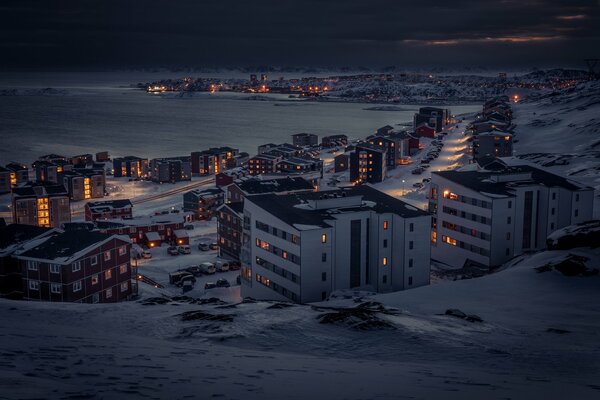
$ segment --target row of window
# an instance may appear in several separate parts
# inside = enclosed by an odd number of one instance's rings
[[[484,256],[489,257],[490,254],[488,250],[472,244],[463,242],[464,241],[457,240],[449,236],[442,235],[442,240],[443,242],[453,246],[457,246],[468,251]]]
[[[256,281],[265,286],[270,288],[276,292],[294,301],[298,301],[298,295],[290,290],[289,290],[284,287],[257,273],[256,276]]]
[[[444,205],[442,211],[450,215],[457,216],[461,218],[466,219],[484,224],[491,225],[491,219],[484,216],[481,216],[476,214],[470,213],[463,211],[458,211],[457,209],[445,206]]]
[[[447,229],[451,230],[465,234],[484,240],[489,241],[490,239],[490,235],[484,232],[478,231],[479,230],[469,228],[456,224],[445,221],[443,221],[442,226]]]
[[[474,198],[462,195],[458,195],[446,189],[443,193],[443,198],[458,201],[467,204],[473,205],[481,208],[492,209],[492,203],[487,201]],[[508,209],[512,207],[512,203],[513,202],[509,201],[509,205]]]
[[[56,294],[61,294],[63,285],[59,283],[50,283],[50,289],[51,293]],[[40,281],[34,280],[29,280],[28,286],[30,290],[39,291],[40,287]],[[82,280],[73,283],[72,288],[74,293],[81,291],[82,287]],[[125,281],[120,284],[121,292],[127,291],[129,287],[129,282]],[[112,288],[106,289],[106,297],[108,298],[112,297]],[[94,284],[93,277],[92,279],[92,284]],[[97,282],[97,275],[96,277],[96,284]]]
[[[300,266],[300,257],[294,254],[287,251],[274,246],[267,242],[257,238],[256,241],[256,246],[264,250],[274,254],[284,259],[292,262]]]
[[[300,243],[300,239],[297,235],[289,233],[285,231],[261,222],[257,220],[255,223],[257,229],[272,235],[299,245]]]
[[[257,256],[256,259],[256,264],[277,274],[295,283],[300,284],[300,276],[297,275],[289,271],[267,261]]]
[[[27,260],[27,266],[28,270],[33,271],[38,271],[39,267],[39,263],[37,261]],[[81,270],[81,259],[71,264],[71,272],[77,272]],[[61,270],[60,264],[49,264],[50,273],[54,273],[58,274]],[[119,256],[123,256],[127,254],[127,246],[122,246],[118,248],[118,252]],[[112,257],[110,250],[103,252],[103,257],[104,261],[110,261]],[[93,267],[98,264],[98,255],[94,255],[90,257],[90,263]]]

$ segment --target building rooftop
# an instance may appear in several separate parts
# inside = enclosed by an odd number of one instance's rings
[[[284,177],[286,178],[265,180],[254,178],[236,181],[235,183],[244,193],[248,195],[274,193],[307,190],[313,190],[312,184],[306,180],[300,177]]]
[[[362,185],[348,189],[319,192],[310,192],[285,195],[277,195],[273,194],[249,196],[247,200],[262,208],[290,226],[295,226],[298,230],[315,229],[332,226],[325,221],[334,219],[336,214],[372,210],[379,214],[390,213],[398,215],[404,218],[411,218],[429,215],[428,213],[415,207],[366,185]]]
[[[16,244],[21,243],[36,237],[51,230],[47,228],[30,225],[20,224],[11,224],[0,227],[0,251]]]
[[[39,182],[33,183],[34,182],[29,182],[13,188],[13,194],[19,196],[35,196],[58,195],[67,195],[66,190],[62,184],[46,183]]]
[[[85,205],[93,212],[105,212],[110,211],[114,209],[131,208],[133,205],[129,199],[123,199],[119,200],[114,200],[93,202],[89,202]]]
[[[51,260],[62,263],[66,262],[78,253],[91,247],[99,245],[113,236],[94,231],[82,230],[75,230],[60,233],[49,237],[34,247],[20,254],[21,257]]]
[[[482,162],[486,169],[472,170],[459,170],[432,172],[432,174],[438,175],[455,183],[485,195],[487,194],[509,196],[514,196],[514,188],[521,186],[541,185],[548,187],[561,187],[565,189],[573,191],[580,190],[589,190],[590,188],[561,176],[527,165],[520,165],[508,166],[500,160],[491,161],[487,158]]]

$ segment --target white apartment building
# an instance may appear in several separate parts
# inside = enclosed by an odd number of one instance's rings
[[[388,292],[428,285],[430,280],[430,235],[431,216],[427,213],[370,187],[363,185],[352,189],[279,195],[272,194],[248,196],[244,204],[244,242],[242,246],[242,296],[258,299],[287,300],[303,303],[325,300],[335,290],[358,288],[380,292]]]
[[[477,169],[433,172],[429,196],[429,210],[434,214],[432,228],[432,259],[458,268],[468,264],[490,267],[501,265],[513,257],[529,251],[545,248],[547,235],[560,228],[592,219],[594,190],[548,171],[527,165],[509,166],[497,159],[484,169],[477,165]]]

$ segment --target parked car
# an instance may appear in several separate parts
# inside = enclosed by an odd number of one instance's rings
[[[188,292],[192,290],[194,286],[194,284],[193,282],[189,280],[186,280],[182,282],[182,293],[184,293]]]
[[[229,266],[230,270],[239,270],[241,267],[241,263],[238,261],[229,261]]]
[[[412,170],[411,173],[414,174],[418,175],[422,173],[423,172],[423,168],[416,168]]]
[[[423,183],[419,182],[417,182],[413,184],[413,187],[418,188],[422,188],[424,186]]]
[[[421,168],[426,169],[430,167],[430,165],[426,163],[425,164],[421,164]]]
[[[187,282],[191,282],[192,284],[192,285],[196,283],[196,278],[191,274],[186,272],[184,276],[182,276],[178,283],[177,282],[176,286],[181,287]]]
[[[169,255],[175,256],[179,255],[179,251],[178,251],[177,247],[173,246],[169,246],[171,247],[168,247],[167,251]]]
[[[182,245],[178,247],[178,252],[181,254],[191,254],[191,249],[189,245]]]
[[[176,285],[181,281],[183,277],[188,276],[192,276],[189,272],[185,271],[175,271],[177,272],[170,273],[169,276],[169,283],[172,284]]]
[[[208,262],[204,262],[199,265],[199,266],[203,274],[214,274],[216,271],[216,269],[213,263]]]
[[[200,276],[202,275],[202,271],[200,267],[198,266],[191,266],[186,268],[185,267],[185,271],[190,273],[194,275],[195,276]]]
[[[230,287],[230,285],[229,281],[223,278],[217,280],[216,285],[218,287]]]
[[[424,183],[430,182],[431,180],[431,178],[429,177],[427,178],[423,178],[422,181]]]
[[[152,253],[148,250],[143,250],[142,254],[142,258],[147,259],[151,259],[152,257]]]
[[[218,250],[218,246],[217,242],[211,242],[209,246],[211,250]]]
[[[225,272],[229,271],[229,262],[220,260],[216,262],[216,270],[220,272]]]
[[[202,251],[206,251],[210,250],[210,244],[208,243],[199,243],[198,245],[198,249]]]
[[[213,282],[206,282],[204,288],[205,290],[210,289],[216,288],[218,286]]]

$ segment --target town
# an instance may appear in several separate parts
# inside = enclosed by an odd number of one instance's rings
[[[311,133],[294,133],[289,142],[259,144],[255,156],[228,146],[195,151],[185,155],[149,159],[137,154],[111,158],[107,151],[71,156],[45,154],[30,164],[13,162],[0,168],[0,189],[11,211],[3,214],[0,230],[0,296],[12,299],[94,303],[115,302],[164,295],[210,296],[305,303],[324,301],[342,291],[361,289],[382,294],[430,285],[433,263],[438,268],[479,271],[485,275],[524,253],[545,249],[547,237],[562,228],[593,220],[594,189],[513,157],[520,129],[513,121],[513,106],[520,98],[503,95],[488,99],[476,115],[455,116],[448,109],[426,106],[414,114],[412,130],[385,125],[355,141],[342,134],[320,137]]]

